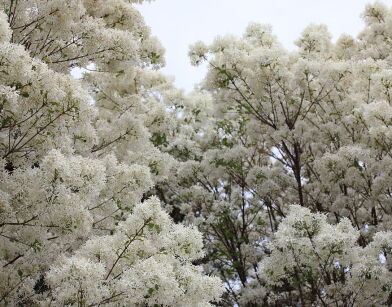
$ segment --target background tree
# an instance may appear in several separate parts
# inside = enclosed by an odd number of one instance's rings
[[[203,98],[190,103],[185,100],[178,117],[183,119],[180,129],[184,141],[168,149],[182,162],[178,168],[176,185],[168,184],[166,196],[187,223],[196,223],[205,235],[207,254],[204,260],[206,270],[218,273],[225,282],[227,289],[225,304],[247,306],[271,305],[346,304],[350,305],[388,304],[391,291],[387,285],[390,281],[389,255],[379,242],[390,228],[391,178],[391,152],[390,123],[391,119],[389,51],[391,10],[379,2],[366,7],[363,16],[366,26],[357,39],[344,35],[334,44],[325,26],[312,25],[305,29],[297,42],[298,50],[291,52],[284,50],[271,33],[270,27],[251,24],[241,39],[232,36],[218,37],[209,47],[198,41],[190,50],[191,62],[196,65],[204,61],[210,66],[202,86]],[[323,239],[333,241],[329,244],[304,247],[297,240],[303,240],[312,245],[315,234],[296,234],[296,227],[308,227],[296,210],[305,215],[315,214],[330,226],[315,226]],[[339,243],[322,236],[326,230],[335,232],[337,239],[350,229],[353,234]],[[279,275],[290,258],[289,251],[298,262]],[[299,226],[282,230],[289,219],[298,219]],[[336,244],[346,244],[345,249],[336,251]],[[361,294],[367,289],[374,291],[365,298]],[[289,210],[291,204],[301,205],[295,209]],[[343,228],[349,221],[354,228]],[[325,253],[318,258],[319,248]],[[358,263],[359,254],[366,256]],[[373,269],[381,274],[370,273]]]

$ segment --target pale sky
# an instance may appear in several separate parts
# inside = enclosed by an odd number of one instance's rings
[[[343,32],[355,36],[364,27],[360,16],[366,4],[373,1],[365,0],[233,0],[158,0],[150,3],[146,2],[137,6],[144,17],[146,22],[152,29],[152,34],[158,37],[166,50],[166,66],[163,71],[168,74],[174,76],[176,86],[183,88],[188,92],[192,90],[195,84],[201,81],[206,72],[206,67],[192,67],[187,56],[189,46],[199,40],[209,44],[218,35],[232,34],[241,36],[249,22],[266,23],[272,25],[274,33],[285,47],[291,50],[295,48],[293,42],[297,39],[304,28],[311,23],[322,23],[327,25],[335,41]],[[385,4],[392,6],[392,0],[383,0]]]

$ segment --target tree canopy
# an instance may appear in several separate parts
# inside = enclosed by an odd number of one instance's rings
[[[108,0],[0,0],[0,306],[246,306],[389,306],[392,302],[392,9],[379,2],[367,5],[362,16],[366,25],[356,38],[344,34],[334,43],[325,25],[309,25],[296,41],[297,50],[287,51],[279,42],[268,25],[249,24],[242,37],[219,36],[209,45],[197,41],[189,50],[191,64],[208,63],[208,73],[198,89],[187,95],[158,70],[164,65],[164,50],[133,5],[144,1]]]

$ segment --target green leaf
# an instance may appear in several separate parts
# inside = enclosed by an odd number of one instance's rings
[[[343,254],[343,250],[333,250],[332,249],[331,254],[337,254],[342,255]]]
[[[148,291],[148,293],[150,296],[154,293],[155,289],[153,288],[149,288]]]
[[[228,141],[228,138],[224,137],[222,140],[222,144],[227,147],[232,148],[234,145],[234,143]]]
[[[123,70],[121,70],[117,72],[116,77],[118,77],[123,74],[124,74],[125,71]]]

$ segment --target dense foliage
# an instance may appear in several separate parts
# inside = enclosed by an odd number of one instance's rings
[[[356,39],[345,34],[333,43],[325,25],[310,25],[296,42],[297,50],[288,52],[280,45],[269,26],[250,24],[242,37],[218,37],[208,46],[199,41],[191,47],[189,54],[192,64],[208,63],[208,73],[198,90],[186,96],[158,71],[164,64],[163,49],[150,32],[134,5],[143,1],[109,0],[0,0],[0,304],[15,306],[211,306],[386,306],[392,303],[392,10],[379,2],[366,6],[363,15],[365,26]]]
[[[250,24],[242,37],[218,37],[209,47],[198,41],[189,52],[193,64],[208,63],[209,70],[201,89],[210,99],[209,108],[199,104],[188,111],[195,123],[189,124],[196,133],[189,138],[189,126],[183,125],[188,144],[183,150],[188,154],[177,174],[176,188],[170,181],[167,196],[183,212],[185,221],[197,224],[206,237],[206,268],[220,275],[228,289],[224,297],[228,305],[252,306],[269,305],[365,306],[391,304],[392,260],[391,250],[392,186],[392,71],[391,66],[392,10],[380,3],[366,6],[363,16],[366,26],[356,39],[343,34],[334,44],[325,26],[310,25],[296,42],[297,50],[290,53],[279,44],[268,26]]]
[[[208,306],[209,302],[218,299],[223,289],[218,278],[205,275],[193,262],[203,256],[201,234],[194,228],[175,224],[163,210],[158,199],[147,195],[152,186],[169,178],[172,158],[154,145],[155,133],[167,130],[171,125],[170,114],[161,96],[173,86],[156,69],[163,64],[163,49],[150,34],[140,15],[128,1],[40,0],[12,1],[0,1],[0,153],[1,157],[0,186],[0,304],[14,306],[59,306],[64,305],[87,306],[103,305],[142,306]],[[82,80],[75,80],[69,72],[74,67],[86,70]]]

